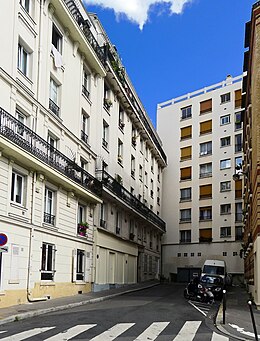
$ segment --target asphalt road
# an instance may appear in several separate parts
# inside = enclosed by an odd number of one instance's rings
[[[223,336],[214,328],[212,318],[216,311],[217,306],[201,305],[196,303],[190,304],[183,296],[183,286],[176,284],[174,285],[162,285],[120,296],[100,303],[90,304],[33,318],[7,324],[1,327],[0,332],[0,340],[6,341],[33,340],[47,340],[51,341],[72,340],[82,340],[105,341],[112,340],[131,341],[135,340],[142,341],[146,340],[169,341],[173,340],[180,341],[228,341],[229,339]]]

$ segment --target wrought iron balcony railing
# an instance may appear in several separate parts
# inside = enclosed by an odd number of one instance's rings
[[[86,143],[88,143],[88,136],[82,129],[81,132],[81,140],[85,142]]]
[[[102,182],[104,186],[112,192],[118,197],[134,209],[141,214],[149,221],[156,225],[164,232],[166,231],[166,225],[164,221],[138,199],[133,195],[109,174],[106,171],[102,170],[98,172],[101,178],[102,178]]]
[[[21,148],[46,164],[60,172],[75,182],[96,195],[101,196],[102,190],[102,186],[101,182],[75,163],[75,162],[67,157],[58,150],[52,146],[46,141],[25,125],[20,122],[13,116],[6,112],[4,109],[0,108],[0,134],[8,139]],[[20,132],[22,128],[23,133],[21,136]]]
[[[55,216],[50,214],[46,212],[44,212],[44,222],[53,226],[55,225]]]
[[[60,116],[59,115],[60,110],[58,106],[53,100],[49,99],[49,108],[56,116]]]

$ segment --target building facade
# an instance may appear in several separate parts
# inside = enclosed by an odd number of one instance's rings
[[[162,253],[164,262],[162,272],[165,277],[171,280],[188,281],[194,273],[199,274],[205,259],[218,259],[225,260],[227,264],[227,271],[241,280],[243,269],[240,253],[243,230],[242,211],[242,178],[235,182],[232,177],[242,165],[242,132],[241,109],[241,85],[242,77],[233,78],[229,75],[224,81],[177,98],[159,104],[157,110],[157,129],[168,157],[168,165],[164,172],[163,209],[162,213],[167,225],[167,234],[163,237]]]
[[[245,271],[245,277],[248,288],[251,293],[258,308],[260,308],[260,226],[259,214],[260,194],[259,180],[260,182],[260,154],[259,143],[260,139],[259,135],[260,121],[259,113],[260,109],[259,92],[260,81],[259,77],[260,63],[260,50],[259,46],[260,38],[260,30],[259,26],[260,20],[260,3],[258,2],[252,7],[251,21],[246,24],[245,41],[244,70],[247,74],[243,80],[243,103],[245,110],[243,117],[244,130],[244,160],[242,176],[245,182],[244,193],[244,222],[245,230],[243,244],[243,252]]]
[[[8,241],[0,253],[0,307],[70,295],[158,278],[160,263],[161,236],[165,231],[165,223],[161,218],[162,171],[166,164],[166,158],[159,139],[120,61],[119,57],[96,16],[88,14],[80,1],[68,0],[18,0],[3,3],[0,15],[2,28],[0,38],[3,48],[0,58],[0,232],[7,236]]]

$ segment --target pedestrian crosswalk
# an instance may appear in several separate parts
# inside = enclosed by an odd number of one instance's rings
[[[28,339],[33,340],[33,339],[49,341],[61,341],[72,340],[80,335],[81,340],[96,341],[105,341],[120,340],[120,337],[124,338],[127,334],[127,331],[137,324],[135,323],[118,323],[95,336],[87,334],[89,330],[94,331],[97,324],[85,324],[73,326],[60,332],[60,330],[55,332],[56,327],[52,326],[32,329],[23,331],[13,334],[7,330],[0,331],[0,341],[20,341]],[[202,321],[186,321],[180,329],[172,336],[168,333],[165,334],[169,341],[191,341],[200,334],[199,331]],[[133,341],[154,341],[162,334],[172,322],[153,322],[138,336],[135,339],[133,336]],[[208,341],[229,341],[228,337],[210,331]]]

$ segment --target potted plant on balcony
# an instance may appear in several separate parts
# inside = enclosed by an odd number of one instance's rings
[[[86,236],[87,232],[88,227],[89,229],[89,224],[86,222],[82,222],[78,224],[78,234],[82,236]]]

